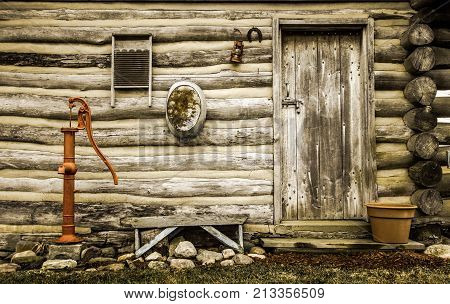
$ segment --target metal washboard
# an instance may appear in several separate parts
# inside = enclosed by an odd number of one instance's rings
[[[116,89],[148,89],[148,105],[151,106],[152,100],[151,96],[152,86],[151,80],[152,78],[152,34],[138,34],[132,33],[130,34],[120,33],[112,35],[111,79],[111,107],[115,107],[115,94]]]

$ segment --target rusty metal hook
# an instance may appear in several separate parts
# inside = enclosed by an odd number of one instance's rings
[[[92,146],[96,153],[105,164],[107,166],[113,177],[114,183],[116,186],[118,183],[118,177],[112,165],[104,155],[99,148],[96,143],[93,136],[91,116],[91,111],[89,106],[87,102],[83,99],[79,97],[69,98],[69,108],[71,109],[75,106],[75,102],[79,102],[81,104],[78,113],[78,124],[77,129],[81,130],[86,128],[87,135],[90,142]]]
[[[256,32],[258,36],[258,40],[261,44],[263,38],[261,30],[255,27],[252,27],[247,33],[247,38],[250,43],[252,42],[252,33],[255,32]]]

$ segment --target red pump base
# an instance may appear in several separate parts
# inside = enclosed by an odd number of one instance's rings
[[[54,241],[56,243],[67,244],[80,243],[83,241],[80,239],[75,235],[64,235]]]

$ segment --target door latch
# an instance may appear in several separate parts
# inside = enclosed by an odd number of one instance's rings
[[[300,106],[303,105],[303,101],[302,100],[298,100],[290,98],[291,97],[286,97],[286,98],[282,100],[282,107],[295,106],[296,110],[297,108],[297,113],[300,113]]]

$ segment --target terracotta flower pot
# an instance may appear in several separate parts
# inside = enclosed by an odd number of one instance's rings
[[[396,244],[403,244],[408,242],[412,218],[414,217],[416,206],[405,204],[369,203],[371,204],[366,204],[368,215],[370,219],[373,240],[377,242]]]

